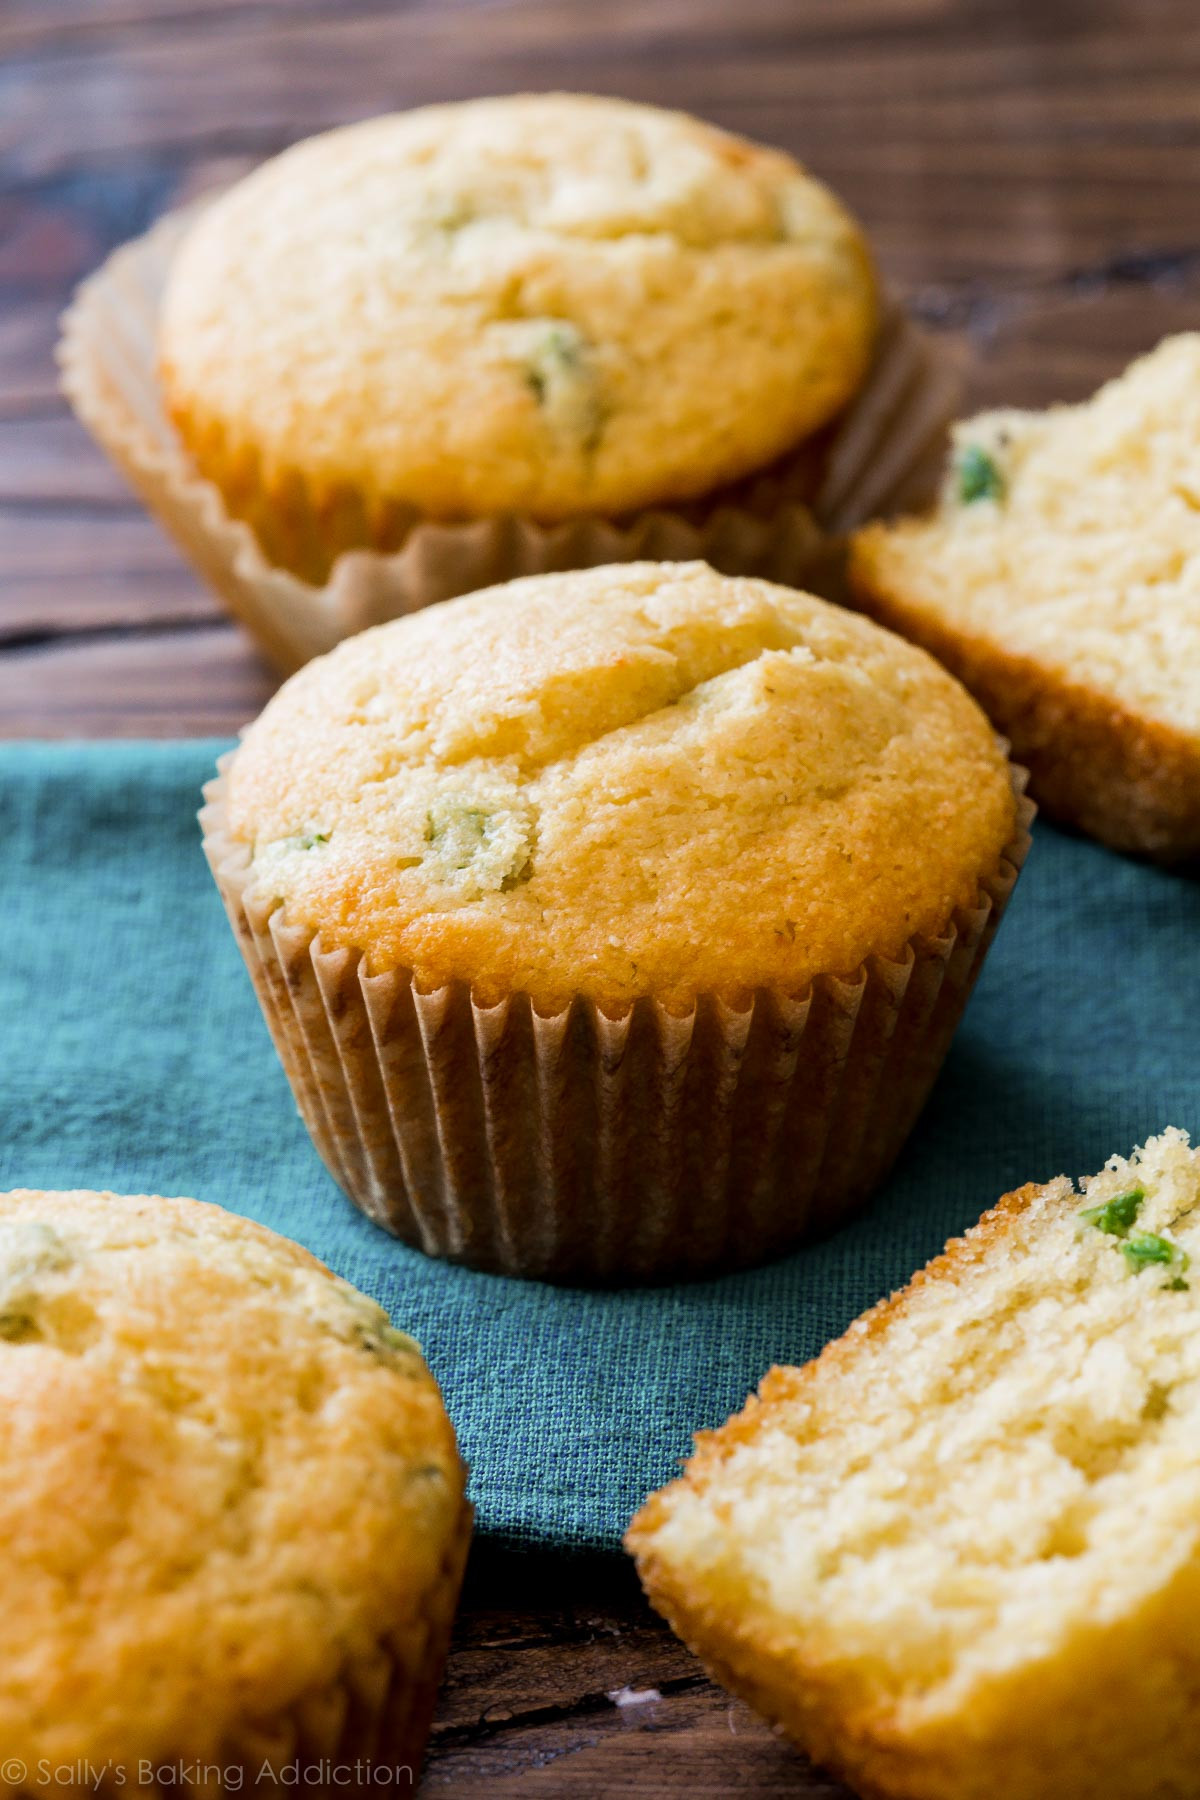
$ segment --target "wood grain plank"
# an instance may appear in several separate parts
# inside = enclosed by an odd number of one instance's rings
[[[474,1555],[436,1719],[422,1793],[440,1800],[533,1793],[654,1795],[687,1791],[703,1795],[804,1795],[813,1800],[848,1800],[846,1790],[817,1772],[740,1702],[723,1693],[644,1602],[631,1567],[623,1558],[573,1559],[549,1555],[500,1557]]]
[[[81,56],[52,71],[57,102],[48,116],[42,101],[47,71],[18,66],[0,142],[20,184],[17,222],[0,207],[0,279],[38,279],[63,293],[105,250],[179,196],[188,163],[201,154],[236,168],[309,130],[389,105],[491,88],[561,80],[691,106],[798,151],[845,193],[871,226],[884,267],[904,286],[918,281],[936,247],[944,280],[1064,277],[1120,250],[1175,254],[1200,248],[1200,125],[1192,99],[1200,63],[1200,27],[1181,28],[1179,9],[1151,9],[1135,40],[1097,12],[1088,25],[1052,35],[1033,53],[1027,28],[986,7],[922,6],[898,30],[896,5],[856,7],[854,26],[831,31],[827,7],[781,31],[777,7],[759,1],[733,24],[725,7],[667,5],[652,14],[623,2],[605,8],[602,26],[580,9],[545,4],[488,6],[480,29],[487,55],[447,17],[421,10],[378,19],[351,12],[328,18],[248,23],[199,46],[176,38],[128,53]]]
[[[1185,280],[1095,282],[1084,278],[1069,286],[1018,297],[1015,302],[983,314],[973,333],[975,352],[968,366],[968,404],[973,407],[1019,404],[1040,407],[1063,401],[1081,400],[1168,334],[1196,329],[1200,316],[1200,275],[1193,271]]]
[[[193,623],[209,625],[226,622],[218,602],[191,571],[155,523],[131,505],[129,511],[97,514],[63,513],[56,508],[0,509],[0,653],[6,645],[79,633]],[[115,710],[107,716],[116,723]]]
[[[62,306],[75,282],[119,243],[145,230],[157,215],[177,200],[182,175],[178,163],[120,159],[85,172],[67,171],[35,178],[11,174],[9,192],[0,195],[0,293],[6,313],[12,303],[28,297]],[[0,76],[0,104],[4,82]]]
[[[1069,178],[1075,204],[1064,205],[1056,161],[1064,146],[1131,142],[1121,234],[1150,247],[1198,235],[1194,204],[1175,205],[1188,168],[1194,181],[1199,130],[1193,94],[1200,61],[1200,30],[1152,12],[1136,35],[1084,19],[1032,50],[1021,20],[960,5],[941,18],[921,17],[905,31],[862,31],[848,56],[845,35],[781,28],[777,13],[666,5],[651,9],[624,3],[599,10],[534,5],[489,7],[476,34],[459,31],[453,15],[405,11],[382,20],[354,16],[241,27],[220,39],[158,43],[55,65],[55,116],[34,131],[28,77],[6,104],[0,142],[19,170],[141,155],[185,155],[213,145],[266,152],[297,134],[391,105],[523,85],[580,85],[690,106],[796,149],[842,189],[876,231],[884,263],[906,279],[935,232],[940,233],[948,274],[1070,269],[1112,249],[1115,222],[1089,195],[1077,154]],[[1012,145],[1046,152],[1037,189],[988,175],[982,158]],[[979,161],[974,175],[960,176],[956,160],[965,145]],[[865,167],[864,148],[883,141],[890,153]]]
[[[8,652],[0,657],[0,738],[231,736],[260,710],[278,682],[234,625],[219,624],[157,635],[107,636]]]
[[[559,1718],[516,1722],[466,1750],[448,1752],[434,1741],[421,1793],[439,1800],[477,1800],[482,1794],[503,1800],[531,1794],[598,1797],[618,1794],[657,1800],[667,1794],[721,1797],[737,1795],[813,1800],[852,1800],[844,1787],[813,1769],[797,1753],[774,1737],[746,1706],[706,1683],[698,1687],[664,1692],[653,1687],[617,1700],[619,1689]]]
[[[286,14],[312,21],[335,13],[344,6],[344,0],[7,0],[0,22],[0,55],[26,57],[55,56],[104,41],[119,40],[134,35],[144,40],[157,32],[220,31],[241,20],[272,20]],[[468,8],[488,5],[492,0],[407,0],[405,4]],[[356,0],[357,14],[385,14],[394,9],[394,0]]]
[[[53,351],[58,337],[58,314],[57,295],[48,298],[45,294],[19,299],[10,294],[0,306],[0,418],[66,412],[60,393]]]
[[[230,25],[299,18],[310,24],[346,13],[345,0],[9,0],[0,21],[0,54],[33,58],[39,55],[59,56],[105,40],[135,36],[145,43],[159,31],[203,33],[227,31]],[[849,30],[880,30],[896,24],[908,30],[920,18],[942,22],[952,16],[955,0],[807,0],[804,16],[792,23],[805,33],[842,34]],[[538,28],[542,36],[581,29],[582,0],[542,8]],[[702,31],[706,19],[719,20],[728,10],[726,0],[690,0],[684,25]],[[497,0],[406,0],[406,10],[489,10]],[[750,0],[738,13],[751,28],[757,20],[777,29],[780,11],[775,0]],[[395,0],[354,0],[355,17],[382,18],[396,12]],[[619,26],[621,12],[609,1],[608,16]]]
[[[67,415],[0,417],[0,508],[17,502],[61,509],[73,505],[81,508],[129,511],[137,505],[126,482],[73,417]]]

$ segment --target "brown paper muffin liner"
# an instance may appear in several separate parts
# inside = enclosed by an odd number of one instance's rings
[[[56,1792],[85,1793],[106,1800],[134,1791],[150,1800],[175,1800],[182,1788],[191,1794],[255,1793],[262,1787],[333,1797],[351,1793],[416,1794],[472,1533],[472,1507],[463,1501],[433,1589],[424,1597],[417,1616],[368,1652],[349,1661],[331,1686],[307,1694],[284,1714],[234,1727],[211,1756],[198,1757],[190,1748],[124,1763],[115,1758],[74,1783],[55,1782]],[[43,1787],[0,1783],[0,1793],[18,1800],[36,1800]]]
[[[218,488],[197,473],[165,410],[156,367],[157,316],[171,255],[196,209],[166,215],[148,234],[117,251],[80,289],[64,320],[59,352],[64,390],[82,421],[217,594],[280,667],[288,672],[346,637],[439,600],[522,575],[631,560],[706,560],[720,570],[821,589],[833,534],[841,534],[874,515],[917,506],[935,492],[949,422],[959,408],[959,369],[893,304],[886,312],[872,369],[860,394],[837,421],[772,468],[687,507],[650,509],[619,519],[582,517],[549,527],[519,516],[453,524],[416,522],[395,552],[351,551],[339,556],[325,585],[314,585],[268,559],[250,525],[229,515]],[[271,518],[275,533],[285,529],[282,507]]]
[[[288,1784],[327,1793],[386,1790],[392,1793],[416,1792],[438,1689],[443,1672],[472,1530],[472,1508],[464,1500],[433,1589],[424,1598],[416,1618],[406,1622],[393,1638],[381,1640],[372,1653],[352,1661],[330,1688],[310,1694],[283,1717],[237,1735],[230,1743],[233,1768],[242,1765],[257,1778],[264,1765],[303,1772]],[[343,1771],[361,1764],[361,1790]],[[398,1772],[411,1769],[411,1782]]]
[[[915,935],[897,960],[873,957],[848,976],[820,976],[802,996],[759,989],[741,1007],[705,994],[682,1016],[645,997],[616,1017],[583,995],[549,1016],[519,992],[486,1006],[462,982],[424,991],[409,970],[372,974],[356,952],[323,948],[318,937],[248,895],[251,852],[228,831],[224,797],[226,756],[200,815],[206,855],[303,1117],[329,1172],[366,1216],[425,1252],[488,1271],[581,1284],[658,1280],[748,1265],[844,1223],[887,1174],[930,1091],[1028,850],[1033,807],[1024,794],[1026,772],[1011,765],[1018,814],[1013,840],[969,907],[956,911],[938,936]]]

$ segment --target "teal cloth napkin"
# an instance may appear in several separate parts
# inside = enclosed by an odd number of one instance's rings
[[[352,1209],[320,1164],[297,1115],[202,857],[194,812],[221,744],[195,743],[0,746],[0,1186],[85,1187],[191,1195],[228,1206],[296,1239],[377,1299],[422,1342],[461,1438],[481,1531],[509,1543],[612,1547],[644,1494],[674,1473],[696,1429],[720,1423],[775,1361],[803,1362],[1011,1186],[1060,1173],[1084,1174],[1169,1123],[1200,1128],[1200,883],[1139,865],[1038,824],[1033,851],[937,1090],[893,1178],[862,1219],[827,1242],[750,1273],[667,1289],[585,1293],[479,1275],[431,1261],[391,1240]]]

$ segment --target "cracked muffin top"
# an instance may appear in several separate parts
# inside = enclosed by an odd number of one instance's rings
[[[876,284],[860,231],[835,198],[786,155],[748,143],[685,115],[603,98],[530,95],[437,106],[368,121],[305,141],[267,164],[205,210],[176,256],[161,317],[160,362],[167,402],[195,461],[224,489],[235,512],[247,487],[323,494],[344,538],[370,539],[373,511],[402,505],[427,518],[459,519],[516,511],[543,521],[689,499],[765,465],[828,420],[856,389],[867,367],[876,319]]]
[[[5,1646],[0,1673],[0,1744],[12,1759],[132,1764],[139,1758],[233,1756],[245,1732],[267,1756],[266,1722],[306,1707],[336,1707],[342,1680],[379,1678],[388,1657],[418,1665],[426,1635],[423,1609],[447,1577],[463,1527],[463,1470],[437,1388],[413,1341],[391,1327],[384,1311],[297,1246],[240,1217],[192,1200],[24,1190],[0,1195],[0,1541],[4,1542]]]
[[[997,869],[1016,820],[1007,762],[989,725],[966,691],[929,656],[855,614],[762,580],[723,577],[705,565],[637,563],[526,578],[433,607],[352,638],[290,679],[246,733],[225,781],[228,829],[252,854],[246,902],[254,910],[286,905],[288,922],[319,933],[322,945],[363,951],[370,970],[411,969],[423,988],[466,979],[485,1003],[522,990],[547,1011],[581,993],[619,1008],[643,993],[682,1009],[700,992],[735,998],[764,985],[800,993],[818,973],[852,973],[868,954],[897,955],[912,934],[937,932]]]

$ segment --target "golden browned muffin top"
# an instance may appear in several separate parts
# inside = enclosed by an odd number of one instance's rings
[[[786,155],[756,146],[681,114],[599,97],[533,95],[438,106],[369,121],[303,142],[255,173],[204,212],[177,256],[161,317],[161,364],[169,405],[199,465],[236,500],[246,480],[286,496],[291,482],[362,516],[364,542],[377,507],[411,506],[418,514],[449,519],[516,511],[549,521],[580,512],[613,512],[695,496],[767,463],[825,422],[857,388],[867,366],[876,318],[875,280],[859,229],[832,196]]]
[[[386,1646],[397,1654],[422,1641],[421,1609],[462,1518],[463,1473],[450,1424],[415,1343],[391,1328],[383,1311],[292,1243],[224,1210],[185,1199],[20,1191],[0,1196],[0,1542],[4,1543],[5,1649],[0,1664],[0,1745],[29,1766],[113,1759],[129,1772],[141,1757],[218,1755],[248,1722],[273,1719],[335,1687],[348,1667],[366,1677]]]
[[[801,992],[817,973],[852,973],[869,953],[898,954],[911,934],[942,930],[955,907],[972,901],[1014,833],[1014,804],[1006,761],[976,704],[931,658],[852,613],[764,581],[723,577],[703,564],[639,564],[528,578],[434,607],[351,639],[292,678],[249,730],[228,771],[228,827],[252,849],[250,904],[286,903],[288,920],[366,954],[371,970],[412,969],[424,986],[469,979],[483,1000],[525,990],[546,1010],[581,992],[618,1006],[645,992],[677,1007],[706,990],[732,997],[765,985]]]

